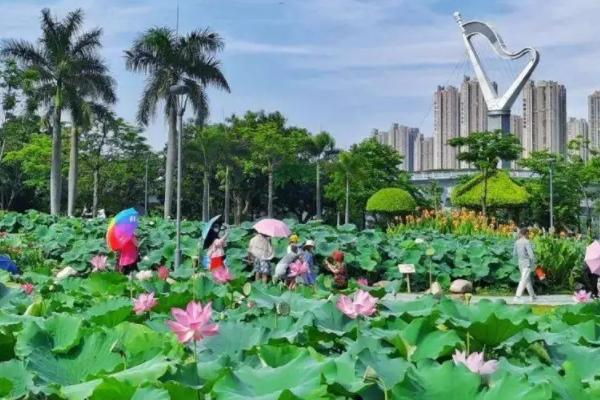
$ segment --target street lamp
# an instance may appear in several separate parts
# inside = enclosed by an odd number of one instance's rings
[[[549,191],[550,196],[549,207],[550,217],[549,226],[549,230],[554,231],[554,223],[553,200],[553,175],[555,163],[556,161],[554,157],[550,157],[549,160]]]
[[[177,143],[177,182],[176,225],[176,245],[174,269],[178,271],[181,264],[181,258],[182,254],[181,247],[181,198],[182,176],[182,144],[183,122],[183,113],[184,115],[187,99],[187,88],[181,81],[170,87],[170,93],[176,97],[176,101],[178,122]]]

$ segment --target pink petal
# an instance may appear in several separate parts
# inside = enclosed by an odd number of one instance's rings
[[[497,369],[497,365],[498,361],[496,360],[490,360],[486,362],[480,367],[479,372],[482,375],[489,375],[494,373]]]
[[[336,305],[339,310],[350,318],[354,320],[357,316],[357,312],[354,304],[350,298],[348,296],[342,295],[338,300],[337,304]]]
[[[186,311],[189,317],[190,323],[197,321],[199,319],[202,312],[202,307],[200,303],[197,303],[193,301],[192,301],[186,306]]]
[[[174,308],[170,311],[178,323],[185,325],[189,325],[191,321],[190,322],[190,317],[187,312],[179,308]]]
[[[455,352],[452,357],[455,364],[456,365],[457,365],[461,364],[466,365],[466,352],[455,350]]]

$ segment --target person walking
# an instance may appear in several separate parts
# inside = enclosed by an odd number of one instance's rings
[[[521,277],[515,295],[514,301],[519,301],[526,288],[532,302],[535,300],[536,296],[534,292],[531,280],[531,274],[536,262],[536,258],[530,241],[529,240],[529,232],[527,228],[521,228],[519,232],[519,237],[516,241],[514,247],[513,254],[517,259],[518,265],[521,275]]]

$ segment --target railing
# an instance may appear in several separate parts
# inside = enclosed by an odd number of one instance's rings
[[[438,181],[451,180],[456,180],[467,175],[473,175],[479,172],[476,170],[472,170],[463,169],[459,170],[447,170],[411,172],[411,179],[413,182],[417,182],[434,180]],[[538,174],[527,170],[510,170],[509,172],[511,177],[515,178],[526,179],[538,177]]]

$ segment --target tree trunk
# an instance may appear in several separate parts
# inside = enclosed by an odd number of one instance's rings
[[[340,222],[341,218],[339,209],[338,208],[336,215],[337,213],[336,218],[336,226],[338,227],[340,226]]]
[[[93,171],[93,190],[92,211],[92,216],[94,219],[97,215],[98,199],[99,169],[96,165]]]
[[[349,181],[349,175],[346,175],[346,184],[345,203],[345,214],[344,221],[345,224],[349,224],[349,192],[350,188]]]
[[[57,92],[52,119],[52,158],[51,165],[50,188],[50,213],[53,215],[59,215],[60,211],[61,193],[61,114],[60,99]]]
[[[268,173],[268,205],[267,214],[269,218],[273,218],[273,173],[274,175],[273,166],[269,164]]]
[[[76,126],[71,127],[70,148],[69,169],[68,178],[68,195],[67,216],[73,217],[75,208],[77,193],[78,158],[78,150],[79,134]]]
[[[225,173],[225,184],[224,205],[224,220],[226,224],[229,224],[230,204],[230,197],[229,176],[229,166],[226,166]]]
[[[242,200],[241,196],[237,195],[236,197],[234,194],[234,204],[235,208],[234,215],[234,225],[238,225],[241,224],[242,204]]]
[[[487,216],[487,201],[488,181],[488,172],[484,170],[483,174],[484,184],[484,188],[482,198],[482,211],[484,216]]]
[[[174,188],[173,189],[174,179],[175,159],[176,149],[177,127],[177,114],[175,108],[173,108],[169,111],[168,120],[169,126],[167,146],[167,150],[165,170],[165,183],[164,206],[164,218],[170,218],[172,214],[171,213],[173,194]]]
[[[209,181],[209,175],[207,167],[205,165],[203,173],[203,186],[202,209],[202,220],[205,222],[209,220]]]
[[[320,164],[318,160],[317,159],[316,166],[316,219],[321,221],[322,217],[322,204],[321,195],[320,174]]]

